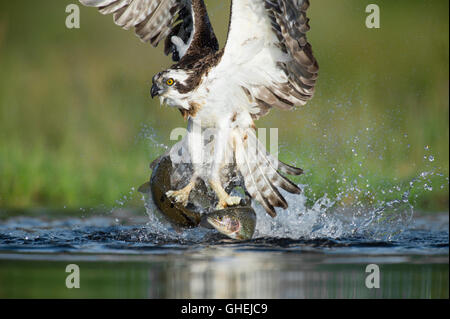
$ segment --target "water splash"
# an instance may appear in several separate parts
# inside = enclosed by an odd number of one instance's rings
[[[148,142],[149,147],[153,149],[162,150],[162,152],[166,151],[170,147],[165,144],[158,141],[158,136],[154,128],[146,124],[142,123],[140,131],[137,137],[136,138],[136,142],[142,141],[143,140]]]
[[[254,202],[253,207],[257,215],[257,223],[254,238],[279,238],[302,239],[356,237],[362,237],[372,240],[393,240],[404,230],[408,228],[412,221],[413,213],[413,207],[409,201],[409,191],[404,193],[402,198],[389,201],[378,207],[356,207],[340,206],[338,201],[330,199],[327,194],[320,198],[311,205],[308,205],[308,199],[304,194],[296,195],[281,191],[290,206],[285,210],[279,209],[277,218],[271,218],[260,205]],[[149,232],[173,239],[197,241],[204,236],[211,234],[211,231],[199,228],[176,232],[158,211],[151,198],[143,196],[146,210],[149,217],[147,228]]]
[[[289,204],[289,208],[285,210],[279,209],[277,217],[273,219],[267,215],[262,207],[255,202],[253,206],[257,214],[257,223],[255,238],[265,237],[294,239],[337,238],[352,236],[373,240],[396,240],[413,221],[414,208],[422,193],[445,189],[449,184],[449,179],[436,164],[439,160],[439,154],[433,154],[432,149],[429,145],[423,146],[423,163],[410,163],[418,172],[415,177],[401,181],[396,178],[385,180],[369,174],[384,167],[393,160],[389,158],[391,144],[397,148],[397,152],[410,152],[412,148],[409,139],[409,133],[394,134],[386,129],[383,119],[379,121],[375,119],[369,121],[369,125],[358,130],[350,137],[341,132],[336,128],[319,125],[311,120],[307,129],[317,133],[318,140],[307,145],[299,144],[304,148],[302,152],[308,158],[310,163],[323,162],[316,167],[335,180],[319,192],[314,186],[313,176],[318,172],[313,165],[306,169],[302,180],[305,184],[300,186],[305,190],[302,195],[292,195],[281,191]],[[158,222],[150,220],[158,227],[157,231],[164,229],[164,234],[172,238],[186,238],[202,236],[195,230],[189,230],[180,234],[173,235],[174,231],[159,218]],[[294,159],[292,164],[302,167],[300,160],[293,148],[285,144],[279,143],[280,150]],[[351,102],[330,107],[330,112],[350,112]],[[155,208],[147,204],[147,213],[153,217]],[[162,146],[156,139],[150,139],[156,148]],[[376,138],[378,136],[386,137],[387,144],[383,145],[383,141]],[[325,172],[324,160],[328,161],[329,172]],[[343,116],[335,119],[344,123],[347,119]],[[350,168],[344,165],[353,163]],[[398,118],[400,114],[395,114],[394,118]],[[340,157],[347,159],[340,162]]]
[[[280,191],[290,205],[286,210],[278,209],[278,214],[276,218],[271,218],[259,204],[253,201],[253,207],[257,215],[257,223],[254,238],[275,238],[306,239],[329,238],[333,239],[355,237],[370,240],[391,241],[396,239],[413,223],[414,201],[416,197],[411,195],[418,189],[425,186],[424,182],[435,172],[431,171],[424,171],[407,183],[396,185],[381,190],[381,193],[391,196],[389,200],[382,199],[375,201],[370,205],[360,200],[354,201],[349,204],[341,200],[357,189],[357,184],[350,184],[335,196],[331,197],[326,194],[312,202],[305,193],[298,195],[290,194],[282,190]],[[212,231],[200,228],[185,230],[178,232],[173,229],[158,212],[151,198],[142,197],[149,219],[146,228],[149,232],[172,240],[189,241],[199,242],[206,236],[211,236]],[[308,185],[298,185],[303,189],[308,189]]]

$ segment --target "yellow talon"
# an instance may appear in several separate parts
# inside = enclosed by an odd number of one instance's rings
[[[195,185],[195,178],[193,178],[188,185],[183,188],[179,190],[170,190],[166,192],[166,196],[171,199],[172,199],[177,203],[179,203],[183,205],[183,206],[187,206],[189,198],[190,193]]]

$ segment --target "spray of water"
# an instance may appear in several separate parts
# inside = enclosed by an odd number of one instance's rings
[[[433,190],[433,177],[439,177],[442,182],[440,188],[448,187],[448,177],[439,172],[439,168],[433,166],[435,158],[429,146],[424,146],[424,170],[407,182],[387,183],[382,186],[370,184],[370,178],[364,174],[367,158],[377,156],[380,161],[384,161],[385,153],[376,154],[374,150],[378,141],[371,140],[374,128],[367,127],[359,132],[359,134],[346,142],[350,155],[357,161],[356,172],[348,168],[332,165],[329,173],[336,177],[337,191],[323,194],[316,194],[308,184],[300,185],[304,192],[300,195],[294,195],[281,191],[290,206],[285,210],[279,209],[277,218],[271,218],[260,205],[254,202],[253,207],[257,214],[257,224],[254,238],[260,238],[264,237],[301,239],[357,237],[369,240],[395,240],[413,221],[413,215],[415,203],[420,193]],[[149,231],[169,238],[181,240],[197,240],[211,232],[198,228],[177,233],[159,216],[151,198],[143,199],[149,218],[147,226]],[[143,127],[143,132],[141,138],[148,140],[150,145],[167,150],[168,146],[158,143],[154,133],[150,132],[150,127]],[[407,142],[408,135],[404,134],[404,141],[394,141],[400,146],[411,147]],[[325,156],[334,149],[329,147],[321,150],[320,156]],[[323,138],[339,138],[336,134],[325,133]],[[376,148],[386,152],[386,147],[380,147]],[[337,145],[342,152],[342,144]],[[314,173],[306,171],[306,176]],[[282,152],[290,152],[287,148]]]

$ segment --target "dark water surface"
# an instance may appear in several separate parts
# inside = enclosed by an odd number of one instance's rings
[[[414,217],[414,222],[391,240],[381,240],[358,234],[341,237],[297,238],[268,237],[264,236],[245,242],[236,242],[211,231],[203,230],[192,230],[183,235],[146,225],[148,219],[137,217],[119,220],[114,217],[62,218],[50,219],[42,216],[8,217],[3,216],[0,227],[0,298],[225,298],[449,298],[449,251],[448,214],[427,214]],[[68,289],[65,283],[67,275],[65,267],[69,264],[77,264],[80,269],[80,288]],[[380,268],[380,288],[366,288],[366,266],[374,263]]]

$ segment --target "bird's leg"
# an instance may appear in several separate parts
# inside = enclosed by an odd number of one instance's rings
[[[186,186],[179,190],[170,190],[166,192],[167,196],[172,199],[176,202],[181,204],[185,207],[188,203],[188,201],[190,193],[195,186],[197,180],[197,176],[194,174],[187,185]]]
[[[229,206],[234,206],[239,204],[241,200],[241,197],[237,196],[232,196],[227,193],[226,192],[222,186],[221,183],[215,180],[210,180],[209,183],[211,187],[215,192],[218,197],[219,201],[216,207],[216,209],[223,209]]]
[[[167,196],[175,201],[175,202],[180,203],[184,206],[188,205],[188,201],[190,193],[195,186],[198,175],[198,165],[201,165],[203,153],[202,152],[202,137],[201,130],[200,126],[195,123],[191,120],[189,120],[187,130],[187,145],[190,157],[194,172],[189,182],[186,186],[179,190],[170,190],[166,192]]]
[[[224,127],[218,128],[214,138],[214,154],[212,170],[209,181],[209,184],[216,194],[219,200],[216,209],[222,209],[231,206],[237,205],[241,202],[241,197],[237,196],[230,196],[224,189],[220,181],[220,171],[225,163],[226,159],[225,153],[229,144],[229,139],[231,136],[231,131],[228,125]]]

